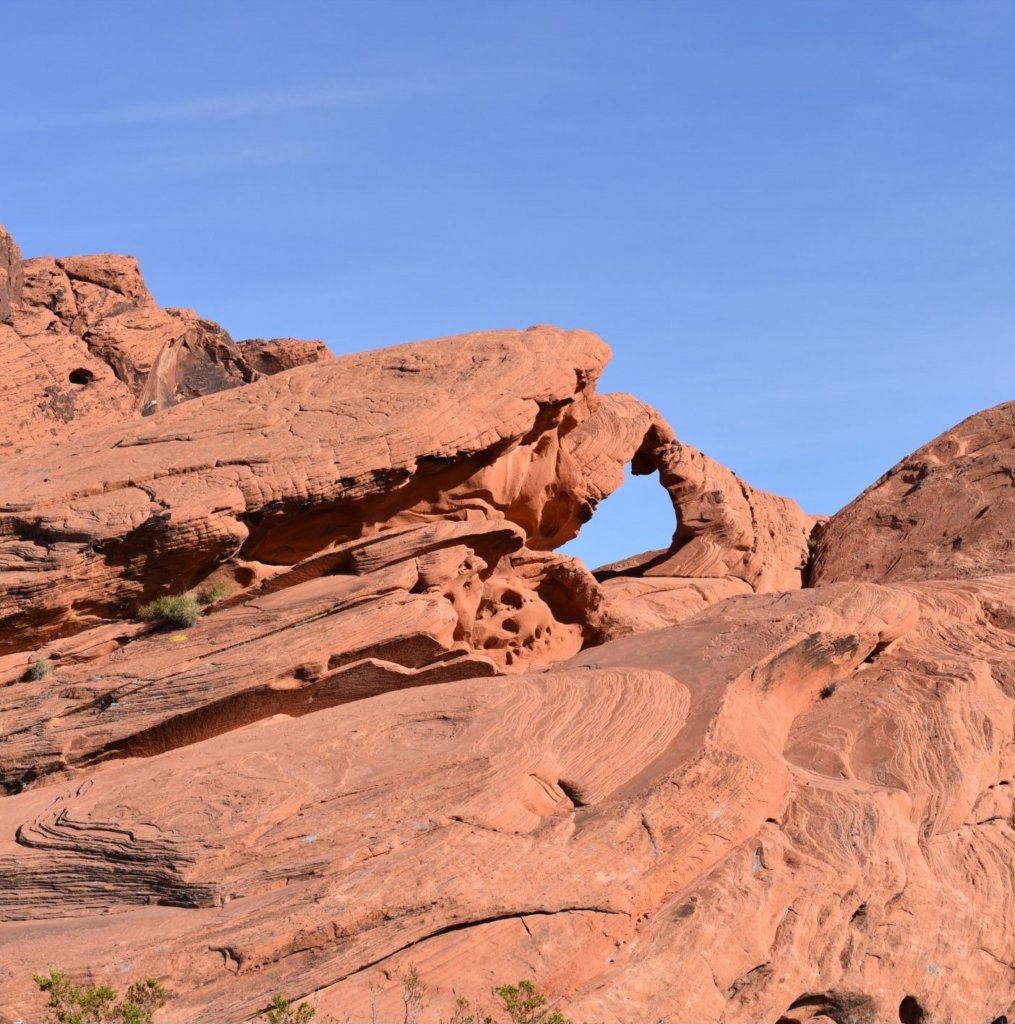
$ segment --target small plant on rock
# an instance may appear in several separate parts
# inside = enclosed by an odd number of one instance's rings
[[[125,1001],[117,1006],[118,1019],[125,1024],[152,1024],[152,1019],[155,1011],[165,1004],[167,996],[164,987],[155,979],[149,978],[142,981],[133,982],[127,989]]]
[[[37,975],[33,977],[40,990],[49,995],[48,1006],[52,1012],[51,1019],[59,1024],[152,1024],[153,1015],[166,1001],[166,992],[159,982],[151,978],[132,983],[121,1001],[116,991],[108,986],[80,986],[71,981],[63,972],[51,971],[48,975]]]
[[[480,1008],[473,1008],[468,999],[459,995],[456,999],[454,1011],[446,1024],[493,1024],[493,1019]]]
[[[144,621],[181,628],[194,626],[200,617],[201,609],[196,598],[190,595],[175,595],[160,597],[138,608],[137,617]]]
[[[271,1006],[257,1018],[265,1024],[310,1024],[316,1014],[316,1010],[311,1004],[304,1001],[297,1006],[280,994],[275,994]]]
[[[44,658],[33,661],[26,675],[28,679],[34,681],[38,681],[48,676],[52,670],[52,662],[47,659]]]
[[[203,587],[198,591],[197,598],[198,603],[203,606],[207,606],[215,603],[231,595],[234,589],[233,585],[228,580],[218,580]]]
[[[537,989],[531,981],[523,980],[514,985],[506,985],[495,988],[494,993],[499,999],[512,1024],[571,1024],[570,1020],[557,1011],[547,1008],[547,997]]]
[[[404,1024],[418,1024],[419,1018],[427,1006],[425,999],[425,989],[415,965],[410,963],[404,973],[399,975],[402,988],[402,996],[404,1008]]]

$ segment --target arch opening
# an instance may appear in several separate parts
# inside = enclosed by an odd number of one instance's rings
[[[599,503],[593,516],[582,528],[578,536],[559,549],[562,554],[578,557],[593,571],[600,569],[609,572],[614,563],[630,560],[642,555],[662,555],[669,549],[675,530],[673,505],[656,472],[635,476],[629,463],[625,468],[625,480],[618,489]]]

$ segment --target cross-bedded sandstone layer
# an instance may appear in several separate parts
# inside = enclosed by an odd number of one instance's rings
[[[0,1022],[42,1015],[31,974],[54,967],[104,983],[157,975],[172,991],[162,1021],[249,1021],[280,991],[343,1020],[401,1019],[398,973],[414,963],[428,989],[427,1019],[449,1018],[457,995],[489,1004],[490,985],[531,977],[576,1021],[991,1021],[1014,1010],[1015,576],[1009,575],[1015,520],[1004,469],[1015,447],[1008,406],[981,414],[922,449],[820,529],[812,565],[814,519],[681,443],[653,409],[631,397],[594,391],[610,350],[591,333],[544,327],[468,335],[326,360],[297,342],[234,344],[216,325],[155,306],[132,260],[114,257],[22,261],[9,237],[0,234],[0,347],[16,368],[0,469],[0,895]],[[593,572],[557,552],[622,480],[626,464],[659,475],[677,521],[670,545]],[[228,583],[191,628],[162,628],[133,619],[141,601]],[[61,378],[72,362],[96,375],[82,384]]]

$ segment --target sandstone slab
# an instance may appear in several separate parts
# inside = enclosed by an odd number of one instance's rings
[[[531,973],[578,1020],[836,1019],[888,1020],[908,998],[934,1019],[993,1019],[1010,1003],[1011,901],[1005,896],[1012,813],[1007,790],[1014,766],[1011,624],[996,611],[1015,594],[1011,576],[968,583],[832,586],[791,595],[738,597],[671,628],[608,643],[549,674],[450,683],[391,693],[298,718],[274,718],[163,754],[95,769],[86,780],[54,784],[0,801],[0,855],[8,882],[0,939],[15,954],[6,966],[11,1012],[27,1013],[34,997],[23,980],[60,933],[62,965],[82,973],[96,963],[117,964],[125,976],[156,970],[177,983],[165,1021],[247,1020],[278,991],[317,999],[321,1011],[368,1020],[372,998],[389,1017],[397,1005],[397,971],[414,962],[428,986],[433,1014],[449,1013],[455,993],[477,1000],[506,975]],[[960,634],[976,647],[975,663],[955,651]]]

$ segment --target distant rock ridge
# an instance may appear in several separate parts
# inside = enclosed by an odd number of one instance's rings
[[[632,396],[595,391],[611,350],[593,333],[546,326],[469,334],[331,358],[322,342],[239,342],[192,311],[159,309],[129,256],[24,259],[0,228],[0,348],[10,375],[0,437],[0,1024],[45,1015],[31,975],[54,968],[99,984],[155,975],[171,992],[158,1024],[254,1020],[278,992],[350,1022],[403,1019],[399,976],[413,964],[427,988],[424,1022],[450,1019],[459,996],[489,1007],[490,987],[530,977],[573,1020],[824,1024],[1015,1019],[1015,934],[1015,402],[976,415],[910,456],[829,521],[818,521],[681,442],[657,411]],[[624,479],[625,468],[656,476],[675,509],[671,543],[595,570],[559,553]],[[139,605],[169,594],[191,598],[185,622],[139,622]]]

